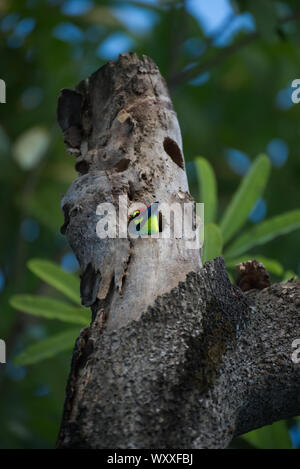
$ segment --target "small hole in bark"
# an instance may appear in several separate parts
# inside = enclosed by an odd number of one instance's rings
[[[117,172],[122,172],[126,170],[128,168],[130,161],[129,159],[122,159],[114,167]]]
[[[133,201],[135,193],[135,189],[134,184],[132,181],[129,181],[129,186],[128,197],[130,201]]]
[[[76,206],[72,208],[69,212],[69,217],[74,217],[78,214],[79,210],[79,207]]]
[[[176,142],[172,139],[168,137],[167,136],[164,140],[163,144],[164,148],[165,151],[180,168],[184,170],[184,164],[182,155],[181,151]]]
[[[87,162],[83,160],[76,163],[75,168],[81,175],[87,174],[89,169],[89,166]]]
[[[104,161],[106,158],[106,153],[104,153],[102,157]]]
[[[161,233],[163,230],[163,217],[161,212],[160,211],[158,215],[159,221],[159,232]]]

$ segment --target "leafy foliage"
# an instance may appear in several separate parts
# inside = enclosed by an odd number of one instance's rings
[[[223,242],[222,238],[222,234],[219,226],[213,223],[206,223],[204,229],[205,230],[203,248],[203,262],[211,260],[217,257],[222,255]]]
[[[56,319],[67,323],[78,324],[82,326],[87,326],[89,322],[90,316],[89,310],[83,307],[79,308],[67,303],[51,298],[22,294],[12,296],[10,303],[12,307],[29,314],[49,319]],[[15,358],[15,365],[27,365],[36,363],[47,358],[51,358],[63,351],[73,349],[75,339],[79,332],[78,329],[71,328],[65,332],[49,337],[38,342],[37,344],[31,345]],[[31,259],[28,264],[29,268],[41,279],[53,286],[59,291],[63,292],[67,298],[71,298],[74,303],[80,304],[79,289],[79,279],[74,275],[66,272],[53,262],[41,259]]]
[[[30,365],[36,363],[45,359],[54,357],[58,353],[68,350],[72,349],[74,346],[76,337],[78,336],[78,329],[70,329],[66,331],[52,336],[48,338],[35,344],[30,346],[21,353],[15,360],[15,365]]]
[[[80,305],[81,303],[79,293],[80,282],[78,277],[74,275],[71,275],[58,266],[54,263],[47,260],[39,259],[31,259],[28,263],[29,269],[41,279],[60,291],[68,298],[75,303]]]
[[[216,214],[217,210],[217,187],[215,174],[211,166],[207,160],[201,157],[197,157],[195,160],[197,175],[199,181],[200,187],[200,200],[204,203],[205,209],[205,224],[210,223],[215,221]]]
[[[271,426],[267,426],[251,432],[244,434],[242,438],[256,448],[265,449],[270,449],[274,448],[281,449],[291,449],[292,447],[287,425],[284,421],[274,422]]]
[[[270,167],[270,163],[268,159],[265,155],[262,155],[256,159],[251,168],[251,169],[244,178],[233,198],[229,206],[225,212],[220,224],[220,227],[223,235],[224,243],[228,242],[232,237],[243,225],[246,220],[249,213],[253,206],[264,190],[268,178]]]
[[[243,227],[252,208],[256,201],[262,194],[266,186],[270,168],[270,164],[268,159],[264,154],[257,157],[249,171],[243,179],[221,221],[220,226],[210,223],[205,225],[205,236],[203,250],[203,262],[210,260],[219,255],[223,255],[225,259],[227,267],[232,270],[237,263],[254,258],[263,263],[269,272],[281,277],[284,275],[282,266],[278,261],[267,258],[263,256],[243,253],[255,246],[264,244],[277,237],[300,228],[300,210],[290,211],[272,218],[250,228],[231,241],[232,237]],[[215,205],[216,201],[211,194],[211,188],[205,182],[208,178],[207,174],[210,174],[210,179],[215,181],[213,174],[213,170],[209,162],[202,159],[196,158],[195,163],[197,166],[197,173],[200,189],[200,201],[212,200]],[[213,188],[214,194],[216,191],[215,182]],[[243,257],[237,258],[240,254],[244,254]]]
[[[10,302],[13,307],[17,309],[33,315],[40,316],[49,319],[57,319],[63,321],[77,324],[86,325],[88,320],[85,310],[72,308],[72,306],[57,300],[52,299],[39,296],[27,295],[16,295],[12,297]]]
[[[300,228],[300,210],[294,210],[272,218],[263,222],[259,225],[251,228],[227,249],[227,256],[230,257],[238,255],[249,249],[256,245],[263,244],[271,240],[280,235],[288,233],[296,229]]]

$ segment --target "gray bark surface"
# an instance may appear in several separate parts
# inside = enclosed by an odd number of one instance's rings
[[[189,193],[185,170],[180,129],[165,83],[156,65],[144,55],[140,61],[136,55],[127,53],[120,55],[118,62],[110,62],[78,85],[76,90],[62,90],[58,106],[58,117],[68,151],[76,156],[76,167],[80,175],[70,187],[62,200],[65,222],[62,228],[79,261],[82,271],[81,294],[83,305],[92,306],[94,316],[101,314],[107,316],[106,326],[113,330],[140,316],[154,301],[157,296],[169,291],[191,271],[197,271],[201,266],[200,252],[188,248],[186,238],[168,239],[134,239],[130,238],[100,239],[95,232],[99,218],[96,213],[98,204],[110,202],[114,205],[119,216],[124,217],[127,226],[127,211],[119,208],[119,196],[128,197],[129,210],[134,203],[148,205],[157,201],[170,205],[177,203],[180,207],[193,200]]]
[[[226,448],[233,437],[250,430],[300,413],[300,365],[292,361],[292,342],[300,336],[299,318],[300,283],[277,284],[261,290],[251,290],[245,293],[229,281],[222,257],[206,264],[201,269],[200,252],[187,249],[186,239],[119,239],[99,240],[95,234],[97,204],[102,201],[116,202],[118,194],[127,194],[132,202],[140,200],[147,204],[157,200],[170,203],[191,200],[186,179],[179,126],[163,80],[153,62],[144,56],[140,61],[134,54],[123,54],[116,63],[109,63],[79,85],[75,91],[63,90],[59,102],[58,117],[67,146],[77,159],[76,166],[80,174],[62,201],[66,221],[63,228],[82,268],[81,295],[84,304],[91,306],[93,313],[91,325],[81,331],[74,350],[58,444],[58,448],[150,448],[161,449]]]

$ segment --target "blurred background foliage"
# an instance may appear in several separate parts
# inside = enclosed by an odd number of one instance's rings
[[[0,365],[0,448],[45,448],[54,446],[60,422],[71,352],[63,352],[53,358],[28,366],[15,364],[14,358],[30,345],[55,334],[67,334],[71,327],[55,318],[50,320],[24,314],[15,310],[8,301],[15,294],[43,295],[60,302],[66,293],[45,282],[26,266],[29,259],[42,258],[58,263],[64,271],[78,275],[78,264],[59,229],[63,222],[59,199],[76,176],[73,158],[65,153],[61,134],[56,123],[57,98],[61,88],[72,87],[109,60],[116,59],[119,53],[130,50],[151,56],[167,80],[182,130],[184,150],[191,190],[196,200],[200,199],[201,189],[197,175],[197,156],[206,157],[217,176],[218,195],[217,219],[221,219],[234,193],[258,154],[266,153],[272,166],[266,189],[253,205],[245,223],[248,229],[270,217],[300,208],[300,160],[299,156],[300,108],[291,101],[291,82],[299,76],[300,50],[300,8],[297,1],[247,0],[188,0],[184,1],[166,0],[2,0],[0,4],[0,78],[6,81],[6,104],[0,104],[1,217],[0,282],[0,337],[7,343],[7,365]],[[272,280],[280,281],[286,275],[300,274],[299,230],[249,250],[250,254],[275,260],[280,267]],[[286,422],[279,422],[235,440],[232,447],[284,448],[300,447],[300,420],[296,418]]]

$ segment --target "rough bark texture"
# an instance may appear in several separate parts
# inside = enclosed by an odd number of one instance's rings
[[[256,428],[300,413],[300,365],[292,361],[292,341],[300,337],[300,283],[275,284],[263,290],[251,290],[246,295],[237,287],[232,286],[227,276],[222,258],[204,265],[199,273],[190,273],[185,282],[156,300],[155,305],[147,310],[141,318],[112,333],[104,329],[100,334],[101,325],[96,321],[81,333],[75,348],[64,416],[58,446],[65,448],[205,448],[225,448],[233,437]]]
[[[100,240],[95,236],[96,207],[100,200],[116,202],[116,195],[127,193],[132,201],[140,199],[147,205],[156,200],[167,202],[190,200],[184,167],[178,123],[162,79],[155,65],[145,56],[140,62],[133,54],[125,54],[115,63],[108,64],[78,86],[76,92],[64,91],[60,98],[58,116],[67,144],[77,156],[77,168],[84,173],[71,186],[63,201],[65,216],[64,229],[83,269],[81,288],[83,303],[91,305],[94,313],[91,325],[81,331],[74,350],[58,447],[63,448],[174,448],[226,448],[233,437],[260,426],[300,413],[300,365],[292,361],[292,341],[300,337],[299,317],[300,283],[289,283],[243,293],[240,288],[231,285],[221,257],[201,267],[199,252],[187,249],[185,239]]]

